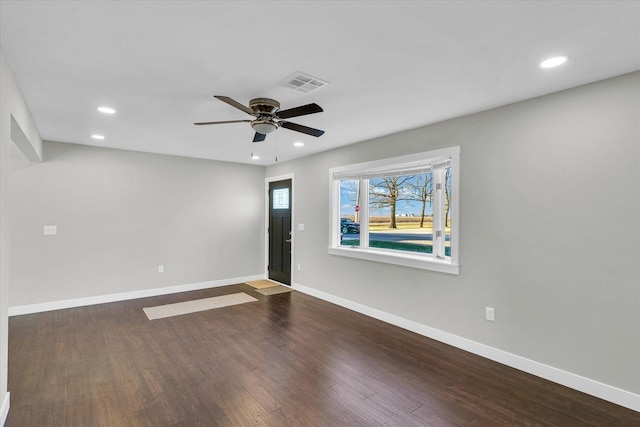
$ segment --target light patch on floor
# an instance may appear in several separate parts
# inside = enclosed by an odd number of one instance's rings
[[[294,290],[289,287],[285,286],[279,286],[279,285],[275,287],[271,287],[263,289],[257,289],[256,292],[257,292],[264,295],[272,295],[284,293],[291,292]]]
[[[257,301],[257,299],[243,292],[232,294],[195,300],[151,307],[142,308],[149,319],[152,320],[181,315],[240,304]]]
[[[279,286],[279,283],[269,280],[255,280],[257,281],[252,281],[244,282],[247,284],[257,289],[261,289]]]

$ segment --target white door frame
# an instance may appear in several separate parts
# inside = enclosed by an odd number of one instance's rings
[[[264,235],[264,251],[265,255],[264,260],[264,267],[265,279],[268,279],[269,275],[268,267],[269,263],[269,235],[268,231],[269,225],[269,184],[272,182],[281,181],[290,179],[291,181],[291,233],[292,238],[291,247],[291,285],[293,288],[294,278],[294,261],[296,237],[295,234],[295,197],[295,186],[294,173],[290,173],[277,176],[269,177],[265,178],[265,209],[264,218],[265,222]]]

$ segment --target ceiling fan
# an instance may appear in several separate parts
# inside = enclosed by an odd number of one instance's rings
[[[265,140],[267,134],[274,132],[279,127],[280,127],[318,137],[324,134],[324,131],[286,121],[284,119],[322,112],[323,110],[320,106],[314,103],[309,104],[285,110],[280,110],[280,103],[275,100],[267,98],[258,98],[252,99],[247,107],[231,98],[226,96],[220,96],[216,95],[214,97],[230,105],[255,117],[253,120],[239,120],[208,122],[198,122],[193,125],[204,125],[234,123],[246,122],[250,123],[255,132],[253,142],[261,142]]]

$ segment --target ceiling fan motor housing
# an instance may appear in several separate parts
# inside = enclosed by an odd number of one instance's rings
[[[251,100],[249,104],[249,108],[257,114],[262,115],[262,114],[273,115],[280,109],[280,103],[275,100],[267,98],[256,98]]]
[[[251,124],[252,128],[258,133],[265,135],[273,132],[277,129],[278,125],[274,120],[274,117],[280,107],[279,101],[267,98],[255,98],[250,101],[249,108],[257,115],[257,119],[252,121]]]

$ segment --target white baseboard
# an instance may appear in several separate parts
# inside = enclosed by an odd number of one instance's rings
[[[296,283],[292,283],[293,289],[382,321],[489,359],[511,367],[571,388],[616,404],[636,411],[640,412],[640,395],[575,374],[504,351],[437,329],[376,309]]]
[[[14,316],[76,307],[142,298],[203,289],[230,285],[248,281],[264,279],[264,274],[248,276],[220,280],[173,286],[120,293],[105,295],[41,303],[9,307],[8,312],[8,316]]]
[[[0,407],[0,426],[4,426],[5,423],[9,412],[10,406],[10,392],[7,392],[4,398]]]

